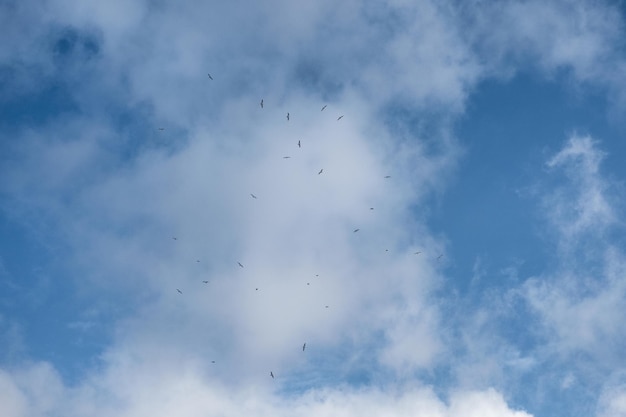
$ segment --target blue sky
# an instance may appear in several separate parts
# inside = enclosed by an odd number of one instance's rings
[[[300,3],[275,0],[264,2],[77,2],[73,0],[36,0],[0,4],[0,261],[0,416],[261,416],[378,415],[439,417],[626,416],[625,318],[626,308],[625,198],[626,18],[621,1],[361,1]]]

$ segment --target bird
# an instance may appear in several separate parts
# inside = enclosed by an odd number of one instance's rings
[[[212,80],[213,80],[213,78],[209,72],[208,74],[208,78]]]
[[[306,347],[306,343],[304,343],[302,349],[302,351],[304,351]]]
[[[240,267],[243,268],[243,265],[239,262],[237,262]]]
[[[172,237],[173,240],[177,240],[177,238],[176,237]]]
[[[284,156],[283,159],[289,159],[292,157],[288,156]]]
[[[271,370],[270,375],[272,378],[273,379],[274,379],[274,375],[272,371]]]
[[[301,142],[299,139],[298,143],[298,147],[301,148]]]
[[[208,284],[208,282],[210,281],[206,280],[201,281],[206,284]]]
[[[257,197],[253,194],[252,193],[250,194],[252,198],[257,199]]]
[[[421,253],[421,252],[422,251],[418,251],[413,254],[417,255]]]
[[[438,256],[437,258],[438,262],[443,256],[443,254],[442,254]]]
[[[345,116],[342,115],[340,116],[339,116],[337,120],[339,121],[340,120]]]
[[[318,171],[318,175],[322,173],[323,171],[323,169],[320,169],[319,173]]]
[[[262,109],[264,105],[264,101],[262,98],[260,102],[260,106]]]
[[[211,363],[215,363],[214,359],[213,361],[212,359]]]
[[[310,285],[309,281],[308,283],[307,281],[307,285]]]
[[[196,260],[197,263],[201,262],[199,261],[201,260]]]
[[[162,127],[159,127],[158,129],[159,131],[163,131],[166,129]]]
[[[289,111],[286,116],[288,122],[290,120],[290,116]]]
[[[370,207],[370,210],[374,210],[374,208],[372,207]]]
[[[258,291],[258,288],[255,288],[256,291]]]
[[[322,112],[327,106],[328,105],[324,105],[321,109]]]
[[[327,306],[326,304],[325,308],[329,308],[328,304]]]
[[[177,292],[181,294],[182,294],[182,291],[179,289],[177,289]]]
[[[354,230],[353,233],[355,233],[359,231],[361,229],[358,228]]]
[[[388,175],[383,178],[387,179],[392,177]]]

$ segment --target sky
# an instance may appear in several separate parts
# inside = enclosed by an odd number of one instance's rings
[[[596,0],[441,0],[250,1],[148,0],[124,1],[0,0],[0,297],[0,415],[9,417],[216,416],[626,417],[626,177],[626,8],[623,2]]]

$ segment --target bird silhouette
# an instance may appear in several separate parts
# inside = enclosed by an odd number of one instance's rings
[[[273,379],[274,379],[274,375],[272,371],[271,370],[270,375],[272,378]]]
[[[250,194],[252,198],[257,199],[257,195],[256,197],[255,195],[251,193],[252,194]]]
[[[240,267],[243,268],[244,266],[239,262],[237,262]]]
[[[318,171],[318,175],[322,173],[323,171],[323,169],[320,169],[319,173]]]
[[[288,122],[290,120],[290,116],[289,111],[286,116]]]
[[[354,230],[353,233],[355,233],[359,231],[360,229],[358,229],[358,228]]]
[[[208,284],[208,282],[210,281],[206,280],[201,281],[206,284]]]
[[[208,78],[212,80],[213,80],[213,78],[209,72],[208,74]]]
[[[418,251],[413,254],[417,255],[421,253],[421,252],[422,251]]]
[[[182,291],[179,289],[177,289],[177,292],[181,294],[182,294]]]
[[[263,108],[264,106],[264,101],[262,98],[260,102],[260,107]]]
[[[338,121],[342,119],[344,116],[342,115],[337,118]]]
[[[324,105],[321,109],[322,112],[327,106],[328,105]]]
[[[301,142],[299,139],[298,143],[298,147],[301,148]]]
[[[304,343],[302,349],[302,351],[305,351],[306,345],[306,343]]]
[[[283,159],[289,159],[292,157],[288,156],[284,156]]]

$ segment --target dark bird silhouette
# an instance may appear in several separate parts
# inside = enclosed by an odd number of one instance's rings
[[[298,147],[301,148],[301,142],[299,139],[298,143]]]
[[[263,108],[264,106],[264,101],[262,98],[260,102],[260,107]]]
[[[321,109],[322,112],[327,106],[328,105],[324,105]]]
[[[274,379],[274,375],[272,371],[271,370],[270,375],[272,378],[273,379]]]
[[[210,281],[206,280],[201,281],[206,284],[208,284],[208,282]]]
[[[359,231],[360,229],[358,229],[358,228],[354,230],[353,233],[355,233]]]
[[[302,351],[305,351],[306,345],[306,343],[304,343],[302,349]]]
[[[166,129],[162,127],[159,127],[158,129],[159,131],[163,131]]]
[[[172,237],[173,240],[177,240],[177,238],[176,237]]]
[[[370,207],[370,210],[374,210],[374,208],[372,207]]]
[[[257,197],[253,194],[252,193],[250,194],[252,198],[257,199]]]
[[[383,178],[389,179],[387,178],[391,178],[392,177],[388,175]]]
[[[327,306],[326,304],[325,308],[329,308],[328,304]]]
[[[215,363],[214,359],[212,362],[211,360],[211,363]]]
[[[443,254],[442,254],[438,256],[437,258],[438,262],[443,256]]]
[[[413,254],[417,255],[421,253],[421,252],[422,251],[418,251]]]
[[[199,260],[195,261],[198,263],[201,261]]]
[[[337,120],[339,121],[340,120],[345,116],[342,115],[340,116],[339,116]]]
[[[286,116],[288,122],[290,120],[290,116],[289,111]]]
[[[288,156],[284,156],[283,159],[289,159],[292,157]]]
[[[237,262],[240,267],[243,268],[243,265],[239,262]]]
[[[213,78],[209,72],[208,74],[208,78],[212,80],[213,80]]]
[[[177,292],[181,294],[182,294],[182,291],[179,289],[177,289]]]
[[[322,173],[323,171],[323,169],[320,169],[319,173],[318,171],[318,175]]]

